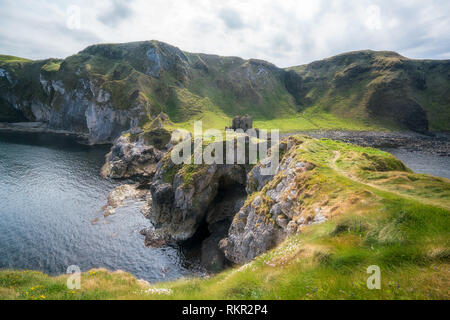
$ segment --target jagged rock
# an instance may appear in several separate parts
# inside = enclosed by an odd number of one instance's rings
[[[221,240],[219,246],[224,252],[226,258],[235,263],[242,264],[271,249],[278,244],[288,235],[297,233],[302,225],[309,223],[320,223],[327,220],[320,211],[312,221],[302,218],[302,203],[298,198],[298,180],[304,175],[315,168],[314,164],[304,161],[299,161],[296,157],[297,146],[303,142],[294,138],[290,138],[282,142],[286,147],[290,147],[283,159],[275,176],[270,179],[258,179],[257,171],[264,165],[264,161],[259,164],[250,172],[246,190],[252,192],[258,192],[256,196],[245,204],[234,218],[227,237]]]
[[[122,178],[126,178],[138,175],[148,177],[153,175],[155,171],[157,162],[162,158],[164,153],[152,145],[146,144],[144,138],[142,135],[133,142],[130,136],[124,135],[118,138],[111,149],[111,152],[106,155],[106,161],[101,171],[103,176],[117,179]]]
[[[254,192],[259,191],[271,180],[273,179],[274,175],[272,174],[263,174],[263,169],[269,168],[272,164],[272,158],[268,157],[263,159],[256,165],[252,168],[248,175],[248,179],[246,189],[247,193],[250,194]],[[287,142],[283,141],[279,143],[278,148],[279,153],[281,156],[285,153],[288,148],[292,147],[292,143],[289,138]]]
[[[296,233],[302,225],[324,222],[323,217],[304,219],[299,211],[301,203],[297,199],[297,177],[305,174],[315,168],[314,164],[296,159],[296,149],[304,140],[293,137],[281,142],[279,146],[283,160],[275,174],[267,178],[261,174],[261,170],[270,164],[265,160],[261,161],[248,173],[249,165],[176,165],[171,161],[169,152],[159,163],[150,189],[152,202],[147,216],[156,229],[146,233],[146,243],[153,245],[163,243],[188,241],[200,228],[208,228],[210,236],[202,241],[201,261],[211,270],[217,270],[224,266],[227,259],[235,263],[243,263],[272,248],[288,235]],[[246,194],[245,189],[248,193],[259,192],[254,198],[243,203]]]
[[[139,188],[138,184],[131,185],[129,184],[124,184],[112,190],[109,194],[107,198],[107,203],[102,209],[105,217],[115,213],[116,209],[124,205],[125,201],[139,199],[144,199],[147,197],[150,197],[150,192],[147,190]],[[147,201],[149,202],[152,201],[148,198]]]
[[[232,188],[235,186],[243,188],[246,178],[245,166],[235,165],[200,165],[196,174],[185,174],[171,162],[170,157],[158,164],[158,168],[154,179],[150,189],[153,199],[151,208],[148,216],[152,223],[157,227],[163,228],[177,241],[183,241],[191,238],[198,228],[203,220],[207,218],[210,223],[223,219],[223,211],[208,214],[215,199],[219,196],[219,192],[225,192],[220,188]]]
[[[257,213],[255,207],[259,206],[255,204],[255,200],[241,209],[232,222],[229,232],[228,237],[221,240],[219,246],[223,250],[226,257],[231,261],[239,264],[244,263],[263,253],[272,248],[284,238],[283,230],[271,222],[267,222],[264,216]]]
[[[205,267],[213,272],[221,269],[227,264],[227,260],[219,247],[219,241],[226,236],[233,217],[243,204],[246,196],[245,188],[248,165],[229,165],[223,164],[203,165],[175,165],[171,160],[169,151],[157,165],[156,173],[150,186],[150,191],[152,195],[152,202],[147,215],[156,230],[146,233],[146,243],[161,243],[161,238],[168,242],[176,242],[180,243],[190,239],[196,234],[210,234],[206,238],[202,239],[200,259]],[[154,242],[151,237],[155,237]]]
[[[144,245],[148,247],[152,247],[157,248],[172,244],[174,242],[170,234],[169,233],[165,233],[163,230],[159,229],[143,229],[140,233],[145,236]]]

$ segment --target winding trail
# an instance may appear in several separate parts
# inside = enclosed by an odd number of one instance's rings
[[[371,183],[369,183],[339,168],[336,164],[340,157],[341,157],[341,153],[338,151],[334,151],[334,156],[330,164],[331,168],[338,174],[355,182],[370,187],[379,191],[392,193],[404,198],[411,200],[419,201],[426,204],[443,208],[447,209],[449,208],[445,206],[438,202],[418,196],[411,196],[390,188],[384,188],[378,185]]]

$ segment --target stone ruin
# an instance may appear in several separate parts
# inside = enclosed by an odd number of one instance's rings
[[[225,129],[230,129],[234,130],[241,129],[245,131],[252,128],[253,126],[253,119],[251,116],[247,115],[243,116],[235,116],[233,119],[231,128],[226,127],[228,128]]]

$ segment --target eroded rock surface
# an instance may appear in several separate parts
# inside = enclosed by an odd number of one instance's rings
[[[102,175],[105,177],[116,178],[127,178],[139,175],[140,176],[148,177],[154,174],[158,161],[162,158],[164,153],[152,145],[147,145],[143,136],[139,136],[136,141],[132,141],[131,135],[123,135],[117,139],[112,148],[110,153],[106,154],[106,162],[102,169]]]
[[[299,195],[303,190],[299,186],[304,176],[315,169],[315,165],[306,161],[300,161],[296,156],[296,150],[302,143],[301,139],[293,137],[285,139],[279,144],[281,163],[274,175],[264,175],[261,171],[271,165],[271,158],[264,159],[254,166],[244,165],[174,165],[168,153],[158,164],[154,179],[150,187],[152,202],[147,215],[155,229],[145,231],[147,245],[157,246],[169,243],[179,243],[190,239],[200,232],[205,234],[201,244],[201,262],[211,270],[219,269],[229,261],[236,263],[244,263],[273,248],[288,235],[299,232],[302,226],[326,221],[326,217],[318,207],[317,211],[305,213]]]
[[[114,189],[110,193],[107,198],[107,203],[102,209],[105,217],[111,215],[115,213],[116,209],[124,205],[126,201],[139,199],[143,200],[147,200],[147,202],[151,202],[150,194],[148,190],[143,188],[140,188],[139,184],[124,184]]]
[[[289,148],[279,167],[275,176],[268,178],[258,174],[262,166],[268,165],[265,160],[261,162],[250,172],[246,190],[250,192],[255,191],[254,196],[250,195],[245,204],[235,216],[231,225],[228,236],[220,242],[220,247],[224,251],[226,258],[235,263],[244,263],[273,248],[283,240],[288,235],[298,233],[303,225],[326,221],[326,217],[322,215],[319,208],[314,216],[304,217],[302,207],[302,202],[299,196],[301,189],[299,185],[301,178],[309,171],[314,170],[315,165],[311,163],[297,160],[294,146],[301,142],[294,139],[288,139],[280,149]]]
[[[153,202],[148,216],[157,229],[159,228],[170,234],[173,239],[177,241],[183,241],[192,237],[195,233],[200,225],[207,220],[210,222],[224,219],[213,213],[208,216],[208,211],[212,209],[210,207],[220,192],[226,192],[227,188],[243,188],[246,180],[246,172],[244,166],[236,165],[202,165],[195,173],[189,172],[189,169],[177,171],[176,166],[169,161],[160,161],[150,190],[153,198]],[[219,215],[223,215],[223,212],[218,212]]]

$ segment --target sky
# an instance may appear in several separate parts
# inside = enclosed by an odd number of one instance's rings
[[[92,44],[155,40],[163,41],[186,51],[268,60],[280,67],[300,65],[349,51],[370,49],[395,51],[409,58],[450,59],[450,1],[446,0],[306,0],[228,0],[110,0],[79,0],[0,0],[0,53],[35,59],[54,58],[63,58],[76,53]]]

